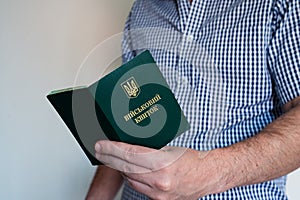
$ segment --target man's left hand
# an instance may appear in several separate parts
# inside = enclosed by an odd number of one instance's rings
[[[219,166],[216,157],[211,155],[214,151],[203,152],[180,147],[165,147],[160,150],[157,150],[145,147],[118,142],[106,141],[99,141],[96,145],[96,155],[97,159],[105,164],[122,172],[125,179],[135,190],[146,195],[152,199],[162,199],[166,200],[171,199],[189,199],[187,200],[195,199],[213,193],[223,192],[224,188],[224,179],[221,175],[222,166]]]

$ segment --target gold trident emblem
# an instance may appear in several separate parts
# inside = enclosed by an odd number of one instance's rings
[[[128,97],[129,98],[133,98],[137,97],[140,91],[139,87],[135,79],[133,78],[135,77],[132,77],[130,78],[121,84],[122,87],[124,91]]]

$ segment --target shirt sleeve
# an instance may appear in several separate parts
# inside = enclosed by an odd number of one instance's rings
[[[132,59],[135,55],[136,54],[133,48],[132,48],[131,31],[130,29],[131,25],[131,11],[128,16],[127,18],[123,32],[122,45],[122,59],[123,63],[125,63]]]
[[[276,2],[273,8],[273,15],[271,27],[272,29],[272,38],[270,42],[268,54],[268,63],[269,69],[274,82],[275,91],[280,104],[283,105],[290,101],[296,97],[300,96],[300,0],[282,0]]]

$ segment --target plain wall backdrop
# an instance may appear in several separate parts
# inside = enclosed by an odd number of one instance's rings
[[[0,0],[0,134],[0,200],[83,200],[95,169],[87,160],[68,130],[46,100],[45,95],[53,89],[72,86],[78,70],[85,57],[95,46],[113,35],[122,31],[125,20],[133,0],[56,0],[48,1],[22,0]],[[287,190],[291,200],[300,200],[300,174],[299,170],[289,176]]]

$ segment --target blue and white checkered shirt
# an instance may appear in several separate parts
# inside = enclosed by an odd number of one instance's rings
[[[124,52],[123,57],[127,61],[146,49],[150,50],[191,125],[191,129],[170,143],[169,145],[182,146],[199,150],[208,150],[228,146],[253,136],[259,132],[281,114],[281,106],[296,97],[300,95],[300,0],[195,0],[191,3],[187,0],[137,0],[134,4],[127,21],[124,33],[123,48]],[[286,177],[254,185],[233,188],[223,193],[211,195],[200,198],[204,200],[239,199],[286,199],[285,186]],[[126,184],[123,193],[123,200],[149,199],[147,197],[135,191]]]

